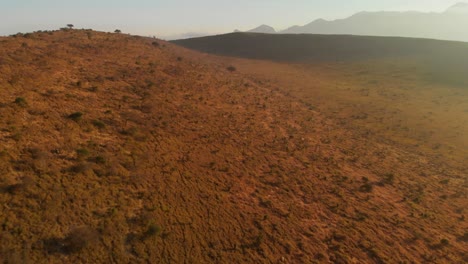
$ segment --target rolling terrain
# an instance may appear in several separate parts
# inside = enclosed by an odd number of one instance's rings
[[[64,30],[16,35],[0,39],[0,259],[6,263],[421,263],[462,263],[468,261],[466,212],[467,196],[466,138],[468,98],[461,74],[455,85],[443,75],[433,77],[440,81],[428,87],[427,71],[417,72],[419,60],[409,60],[404,66],[415,70],[409,73],[390,59],[375,65],[375,55],[363,60],[354,57],[344,63],[326,60],[310,63],[265,61],[208,55],[155,39],[82,30]],[[457,50],[466,47],[461,43],[449,43]],[[419,135],[430,127],[432,133]]]
[[[228,34],[172,41],[174,43],[192,49],[217,55],[292,63],[344,63],[363,62],[375,60],[379,61],[384,59],[399,60],[398,64],[402,62],[417,63],[415,71],[422,71],[434,81],[450,82],[464,85],[468,84],[465,72],[468,67],[468,43],[462,42],[410,38],[357,36],[348,35],[276,34],[243,33],[237,32]]]

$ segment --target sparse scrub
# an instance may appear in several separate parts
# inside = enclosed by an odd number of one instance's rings
[[[91,246],[98,241],[98,233],[94,230],[88,227],[82,227],[76,228],[71,230],[62,241],[63,247],[64,252],[70,254],[77,253]]]
[[[76,122],[80,121],[83,115],[84,114],[80,112],[76,112],[71,114],[67,117],[70,119]]]
[[[137,127],[133,127],[125,130],[122,130],[120,133],[123,135],[132,136],[136,135],[139,131]]]
[[[368,182],[364,183],[364,184],[360,186],[359,191],[368,193],[372,192],[373,188],[372,184],[371,184]]]
[[[126,136],[130,136],[134,139],[138,141],[143,142],[147,140],[148,135],[136,127],[131,127],[131,128],[124,130],[120,131],[121,134]]]
[[[23,192],[27,190],[32,186],[34,182],[32,178],[26,176],[21,179],[21,182],[14,184],[9,185],[3,188],[7,193],[12,194],[18,194]]]
[[[444,238],[445,239],[441,239],[439,244],[440,244],[441,247],[446,247],[450,244],[449,240]]]
[[[106,163],[106,159],[102,156],[98,156],[90,158],[89,157],[88,161],[98,164],[104,164]]]
[[[450,244],[449,240],[445,238],[443,238],[437,243],[435,243],[430,246],[433,249],[442,249],[448,247]]]
[[[231,72],[233,72],[237,70],[236,67],[232,66],[228,66],[230,67],[227,67],[227,70]]]
[[[380,186],[384,186],[386,184],[393,185],[394,183],[395,177],[393,173],[385,173],[382,178],[381,181],[377,184]]]
[[[14,102],[17,105],[22,107],[26,107],[28,104],[25,98],[21,97],[17,97]]]
[[[463,235],[459,236],[457,240],[464,242],[468,242],[468,232],[465,232]]]
[[[97,92],[99,90],[97,86],[93,86],[87,89],[89,90],[87,91],[92,92]]]
[[[137,38],[124,34],[92,32],[92,40],[87,40],[87,31],[74,30],[69,32],[57,31],[54,36],[33,34],[29,39],[0,37],[0,52],[9,55],[0,58],[0,193],[2,212],[0,216],[0,264],[11,251],[20,255],[13,263],[26,263],[20,256],[29,254],[29,262],[74,263],[184,262],[197,263],[263,262],[286,263],[391,263],[401,261],[423,261],[424,253],[446,263],[464,263],[463,248],[467,240],[464,171],[436,161],[437,157],[410,150],[385,138],[392,130],[392,121],[410,127],[409,121],[402,117],[404,104],[395,105],[402,111],[393,112],[383,99],[372,102],[377,114],[389,115],[391,119],[378,119],[361,104],[362,97],[352,81],[346,82],[338,78],[333,83],[340,92],[329,97],[322,93],[328,89],[325,78],[353,74],[335,65],[286,66],[257,61],[253,65],[235,60],[195,54],[171,44],[166,50],[150,45],[155,39]],[[368,96],[383,93],[394,104],[403,92],[392,90],[376,75],[380,82]],[[434,125],[423,139],[428,140],[437,135],[437,113],[420,99],[421,105],[434,112]],[[437,88],[419,90],[415,78],[412,86],[397,77],[398,84],[415,90],[422,96]],[[362,112],[369,112],[368,122],[353,119],[347,117]],[[17,95],[27,98],[28,108],[23,109],[14,102]],[[382,124],[390,128],[376,133],[371,128]],[[348,95],[357,96],[352,104],[340,100]],[[453,164],[457,165],[457,145],[453,144]],[[309,111],[303,100],[317,107],[317,111]],[[240,68],[231,74],[227,67],[232,64]],[[289,75],[288,84],[276,81],[284,76]],[[408,143],[423,144],[409,135]],[[18,76],[16,84],[8,84],[13,75]],[[412,198],[424,197],[420,204],[413,203]],[[26,40],[31,50],[19,48]],[[176,56],[184,56],[184,62],[178,64]],[[402,100],[416,107],[408,96]],[[410,240],[418,232],[423,234],[421,238]],[[434,96],[433,100],[446,101],[443,97]],[[33,183],[28,185],[25,176],[30,177]],[[383,76],[390,79],[393,73],[389,72]],[[251,73],[258,68],[261,76]],[[20,141],[11,140],[16,133]],[[454,124],[446,123],[450,130]]]
[[[440,184],[447,185],[448,185],[449,181],[449,179],[445,179],[443,180],[442,181],[441,179]]]
[[[90,170],[91,168],[90,164],[89,164],[85,162],[82,162],[78,164],[71,167],[70,170],[70,171],[78,174],[79,173],[84,173]]]
[[[23,136],[21,132],[16,132],[12,134],[10,138],[16,141],[20,141],[21,140]]]
[[[76,152],[78,160],[82,160],[88,156],[90,155],[90,154],[89,150],[88,150],[84,148],[79,148],[81,149],[77,149]]]
[[[105,123],[99,120],[93,120],[92,123],[95,127],[101,129],[105,128]]]
[[[160,235],[162,228],[158,225],[154,223],[149,223],[145,232],[143,236],[145,238],[147,238]]]

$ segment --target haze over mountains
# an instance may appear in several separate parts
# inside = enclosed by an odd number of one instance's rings
[[[343,34],[360,35],[383,36],[397,36],[406,37],[429,38],[463,41],[468,41],[468,36],[467,32],[468,24],[468,3],[459,3],[450,7],[445,11],[441,13],[426,13],[413,11],[403,12],[391,12],[387,11],[377,12],[361,12],[344,19],[330,20],[318,19],[304,26],[293,26],[285,30],[276,32],[284,34]],[[248,31],[258,33],[275,33],[274,29],[265,25]]]
[[[262,25],[258,27],[248,31],[248,32],[255,33],[265,33],[272,34],[276,33],[276,31],[273,27],[266,25]]]

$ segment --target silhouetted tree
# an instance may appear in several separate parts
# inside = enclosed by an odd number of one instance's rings
[[[71,29],[75,26],[72,24],[67,24],[67,26],[70,30]]]
[[[116,33],[121,33],[121,30],[117,29],[113,32]]]

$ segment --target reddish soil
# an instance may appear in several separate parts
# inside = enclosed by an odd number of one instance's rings
[[[218,57],[198,53],[155,39],[77,30],[36,33],[0,39],[0,259],[7,263],[377,263],[467,263],[467,169],[466,165],[467,91],[459,88],[430,86],[424,90],[416,73],[404,72],[398,83],[384,73],[387,63],[381,69],[373,64],[323,65],[296,65]],[[363,67],[370,72],[355,75]]]

